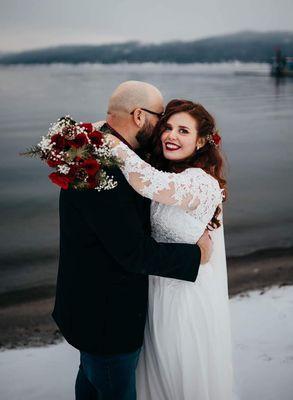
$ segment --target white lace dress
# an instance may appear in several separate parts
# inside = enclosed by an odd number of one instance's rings
[[[232,371],[230,321],[227,284],[227,274],[223,230],[222,226],[211,233],[214,244],[213,252],[210,262],[200,266],[198,276],[195,283],[154,276],[149,277],[149,308],[144,343],[137,371],[137,388],[138,400],[230,400],[235,398],[232,393]],[[152,235],[159,242],[196,243],[214,214],[215,209],[222,201],[222,193],[216,180],[199,168],[192,168],[178,174],[158,171],[143,161],[125,145],[121,143],[112,151],[125,162],[122,170],[130,185],[143,196],[152,199],[151,213]]]

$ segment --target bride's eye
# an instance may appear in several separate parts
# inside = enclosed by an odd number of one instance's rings
[[[189,133],[189,131],[183,128],[181,128],[180,130],[179,128],[179,133],[181,133],[185,134]]]
[[[165,126],[165,127],[164,131],[168,131],[172,130],[171,126]]]

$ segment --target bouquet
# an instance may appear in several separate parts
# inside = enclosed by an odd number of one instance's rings
[[[58,119],[56,123],[51,124],[47,135],[42,137],[39,143],[20,155],[37,157],[46,162],[48,166],[55,170],[48,177],[53,183],[64,189],[86,189],[107,190],[112,189],[118,185],[110,175],[105,170],[119,165],[122,163],[111,153],[111,149],[103,133],[95,129],[93,125],[89,123],[77,123],[69,116]]]

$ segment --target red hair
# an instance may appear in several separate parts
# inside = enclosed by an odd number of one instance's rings
[[[149,162],[157,168],[161,170],[172,172],[181,172],[188,168],[196,167],[201,168],[206,172],[212,176],[218,181],[220,188],[224,190],[224,198],[226,198],[226,181],[223,174],[224,164],[224,159],[219,146],[216,146],[208,140],[208,136],[214,134],[216,128],[214,119],[208,111],[200,104],[185,100],[176,100],[169,101],[166,107],[164,115],[158,123],[155,128],[153,136],[152,149]],[[189,157],[183,160],[177,161],[164,159],[161,140],[161,134],[165,131],[167,122],[171,116],[180,112],[184,112],[193,117],[197,124],[198,136],[206,139],[204,146],[197,150]],[[220,226],[220,222],[217,217],[222,209],[218,206],[208,227],[213,229]]]

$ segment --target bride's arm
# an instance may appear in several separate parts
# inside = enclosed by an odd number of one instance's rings
[[[201,182],[195,179],[194,174],[188,173],[187,170],[181,173],[170,173],[157,170],[153,167],[144,161],[132,150],[118,139],[113,137],[112,146],[113,153],[123,161],[123,165],[121,169],[129,184],[141,195],[160,203],[170,205],[176,205],[186,210],[194,210],[198,205],[204,192]],[[218,196],[220,203],[222,197]]]

